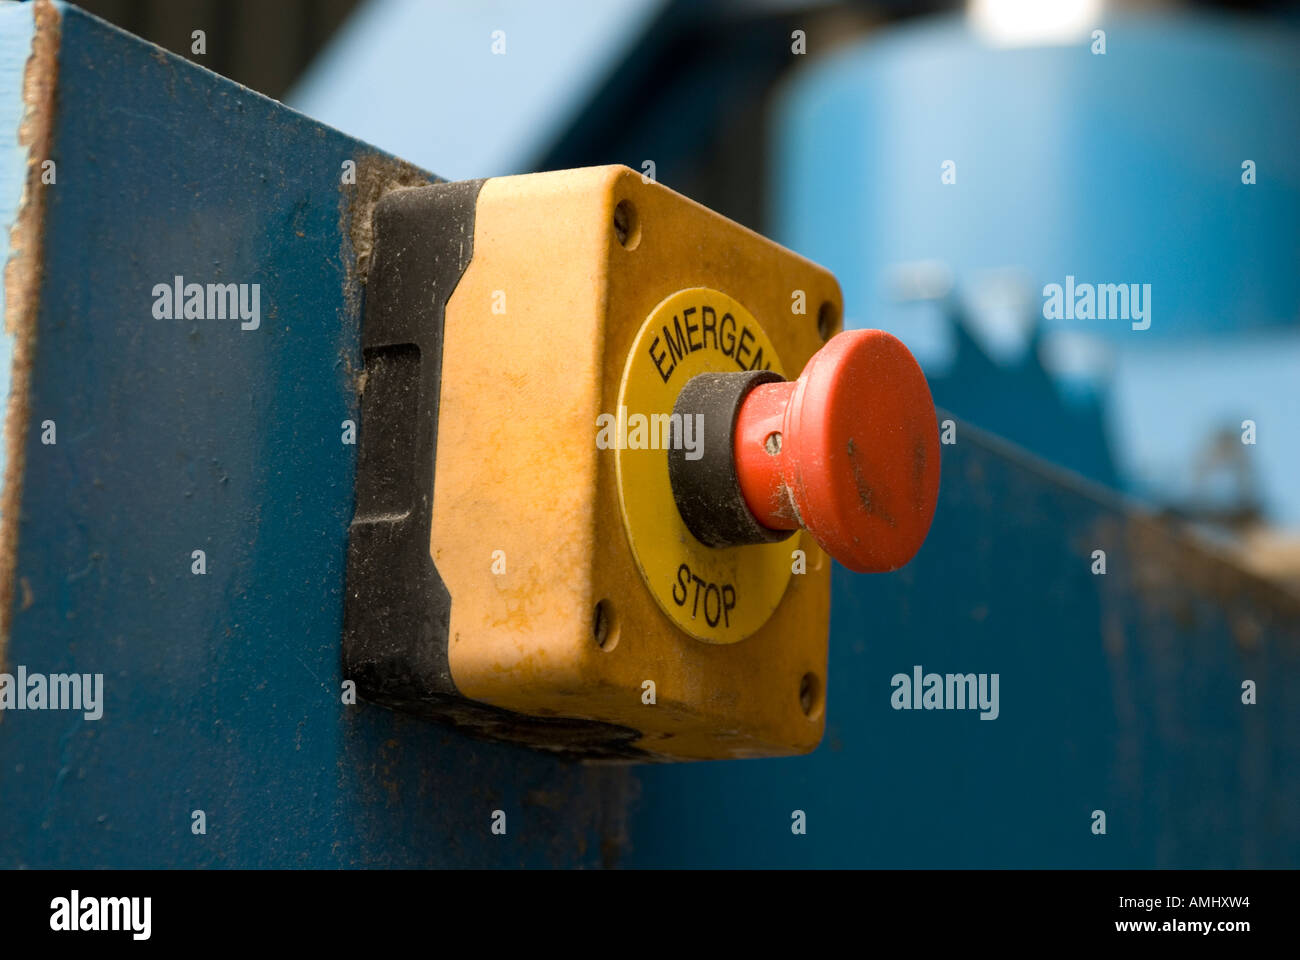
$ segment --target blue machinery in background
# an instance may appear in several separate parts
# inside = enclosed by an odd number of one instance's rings
[[[58,58],[31,60],[33,6],[0,9],[0,116],[6,117],[2,203],[10,229],[25,227],[19,194],[29,163],[55,160],[58,183],[44,192],[36,244],[9,253],[40,265],[29,312],[7,284],[8,345],[34,333],[31,366],[9,391],[28,385],[17,443],[23,467],[6,666],[106,675],[103,719],[52,711],[7,712],[0,721],[0,863],[6,866],[698,865],[1013,866],[1294,866],[1300,859],[1297,681],[1300,677],[1300,602],[1084,482],[960,421],[944,451],[942,495],[930,538],[914,563],[888,579],[835,573],[826,740],[810,757],[646,767],[574,765],[514,747],[480,742],[376,707],[340,704],[339,645],[344,557],[357,448],[339,443],[339,422],[357,417],[358,326],[369,209],[385,189],[428,180],[422,172],[69,8],[58,5]],[[174,276],[261,283],[261,328],[153,319],[152,286]],[[892,709],[892,675],[924,670],[1000,674],[999,714]],[[30,115],[21,80],[41,68],[58,90],[44,142],[16,138],[15,117]],[[837,266],[814,239],[788,229],[796,246]],[[189,574],[195,547],[207,552],[207,576]],[[506,811],[508,834],[490,832],[493,810]],[[1257,683],[1258,704],[1242,705],[1243,681]],[[58,423],[58,444],[41,443],[45,420]],[[807,834],[791,833],[792,811],[806,812]],[[356,184],[341,183],[341,164],[356,162]],[[192,811],[205,811],[207,834],[192,832]],[[1095,810],[1106,812],[1106,835],[1092,833]],[[1092,573],[1097,549],[1107,552],[1106,575]]]
[[[1051,460],[1106,484],[1179,506],[1194,496],[1197,459],[1221,429],[1238,433],[1245,418],[1270,434],[1250,451],[1267,518],[1300,529],[1300,449],[1293,426],[1300,407],[1294,372],[1300,365],[1300,177],[1293,147],[1300,138],[1300,34],[1218,15],[1104,19],[1105,53],[1087,29],[1069,44],[1000,49],[983,42],[963,17],[946,17],[899,27],[812,64],[783,90],[776,121],[775,238],[835,270],[844,288],[847,324],[888,328],[907,342],[923,361],[938,402]],[[1139,330],[1126,318],[1044,319],[1044,286],[1082,283],[1149,285],[1151,313]],[[937,261],[952,288],[947,318],[931,305],[899,302],[899,267]]]

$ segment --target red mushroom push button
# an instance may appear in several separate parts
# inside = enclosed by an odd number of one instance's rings
[[[722,547],[782,539],[798,528],[806,529],[829,554],[856,572],[887,572],[905,565],[919,549],[929,529],[937,501],[940,467],[937,417],[928,385],[918,364],[900,340],[878,329],[839,333],[810,359],[798,381],[786,381],[771,373],[727,373],[698,375],[682,389],[674,413],[704,416],[705,436],[715,439],[694,462],[669,452],[669,467],[675,500],[689,530],[706,545]]]

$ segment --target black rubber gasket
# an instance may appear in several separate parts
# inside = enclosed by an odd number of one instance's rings
[[[507,740],[575,758],[655,759],[632,745],[641,733],[628,727],[583,719],[524,715],[465,698],[455,686],[447,659],[452,598],[429,553],[446,305],[472,258],[476,205],[482,179],[393,191],[376,205],[373,217],[374,238],[361,335],[364,372],[353,519],[349,528],[341,668],[362,698],[403,712],[450,723],[480,736]]]
[[[760,384],[784,381],[782,377],[771,371],[703,373],[689,379],[680,392],[674,406],[672,424],[673,435],[668,452],[669,476],[677,508],[689,531],[704,545],[717,548],[777,542],[790,537],[794,531],[776,530],[760,525],[744,500],[734,462],[735,425],[741,404],[750,391]],[[687,459],[688,451],[677,435],[688,417],[702,416],[701,456],[696,460]]]

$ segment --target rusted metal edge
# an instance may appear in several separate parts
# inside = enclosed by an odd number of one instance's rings
[[[12,622],[21,500],[30,409],[29,402],[40,284],[43,268],[43,241],[45,204],[42,163],[50,153],[61,14],[50,0],[38,0],[29,7],[35,25],[21,83],[22,111],[17,133],[17,144],[26,150],[22,192],[9,233],[8,252],[4,270],[4,333],[12,342],[10,387],[3,428],[4,471],[0,499],[0,671],[7,665],[7,648]]]

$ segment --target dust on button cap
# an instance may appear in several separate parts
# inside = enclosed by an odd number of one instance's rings
[[[929,530],[937,500],[940,472],[938,425],[933,401],[923,372],[902,341],[880,330],[856,330],[837,334],[811,358],[798,380],[759,384],[744,395],[732,434],[736,474],[744,501],[760,524],[772,530],[807,529],[828,553],[856,572],[889,572],[904,565],[917,553]]]

